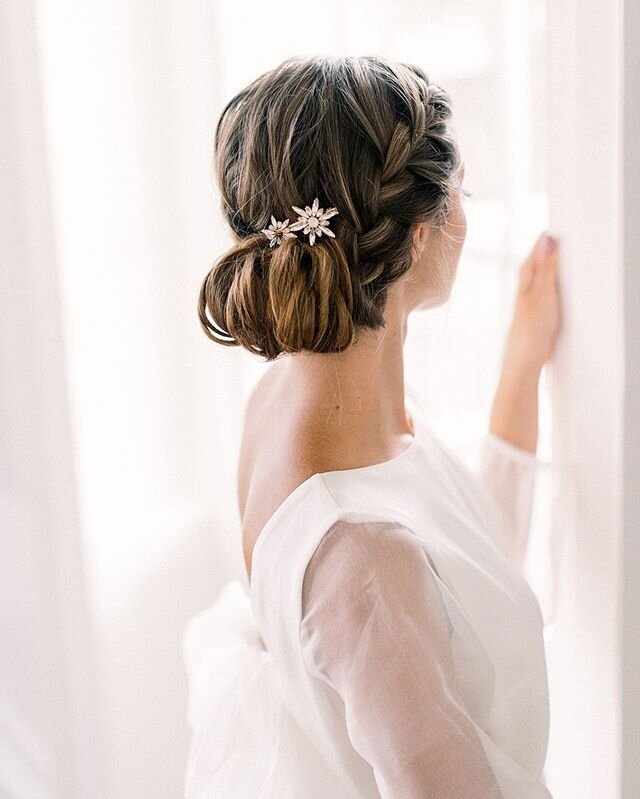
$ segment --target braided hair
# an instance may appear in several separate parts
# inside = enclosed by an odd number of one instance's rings
[[[219,119],[215,134],[215,169],[224,212],[236,243],[216,261],[203,282],[197,306],[201,325],[208,337],[227,346],[240,345],[270,361],[289,351],[340,352],[354,342],[359,328],[383,328],[387,289],[410,268],[412,259],[412,226],[427,221],[437,230],[445,226],[453,192],[458,186],[459,151],[448,124],[451,114],[450,97],[417,66],[392,62],[376,56],[292,58],[259,77],[229,101]],[[304,206],[317,196],[322,207],[337,207],[339,214],[330,221],[335,238],[324,236],[312,246],[301,236],[290,236],[273,248],[262,232],[273,214],[278,221],[293,217],[292,205]]]

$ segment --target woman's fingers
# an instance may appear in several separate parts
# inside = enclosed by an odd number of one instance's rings
[[[555,279],[558,257],[558,242],[556,238],[543,231],[536,241],[529,256],[523,265],[522,270],[528,286],[533,281],[539,284],[539,281],[547,282]]]

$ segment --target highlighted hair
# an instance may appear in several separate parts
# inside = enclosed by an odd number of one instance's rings
[[[451,107],[448,95],[415,66],[390,62],[376,56],[291,58],[254,81],[229,102],[220,116],[215,137],[215,166],[225,214],[237,243],[216,261],[202,284],[197,308],[203,330],[212,340],[227,346],[241,346],[271,361],[286,351],[340,352],[351,344],[360,328],[383,328],[386,290],[411,267],[413,224],[427,221],[437,230],[446,223],[452,194],[458,186],[459,151],[449,126]],[[340,214],[330,220],[336,238],[322,236],[312,247],[304,236],[289,238],[272,248],[262,230],[273,215],[280,220],[292,217],[291,205],[303,205],[318,196],[322,207],[336,206]]]

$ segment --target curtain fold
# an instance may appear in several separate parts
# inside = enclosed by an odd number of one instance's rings
[[[15,799],[102,797],[104,793],[100,716],[83,559],[72,428],[66,377],[67,360],[50,187],[50,173],[34,8],[32,3],[10,0],[0,5],[0,103],[2,107],[3,133],[0,137],[0,257],[3,297],[0,319],[0,434],[3,455],[0,488],[0,507],[2,554],[0,561],[0,633],[3,653],[0,665],[0,794]]]

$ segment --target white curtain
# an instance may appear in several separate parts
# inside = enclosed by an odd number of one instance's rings
[[[454,295],[448,306],[412,320],[407,351],[408,376],[419,389],[436,428],[452,445],[472,444],[485,430],[519,262],[546,221],[544,154],[540,149],[540,67],[544,21],[541,2],[332,0],[317,8],[246,1],[6,0],[1,9],[3,20],[0,83],[11,123],[0,147],[8,181],[3,181],[1,213],[4,299],[1,376],[3,381],[9,473],[2,486],[2,508],[14,549],[6,563],[9,647],[14,654],[2,684],[15,701],[3,729],[9,796],[132,799],[180,796],[187,743],[185,680],[179,644],[186,619],[213,600],[220,586],[242,568],[235,480],[244,401],[264,367],[258,358],[211,343],[199,329],[195,299],[212,260],[228,246],[211,170],[213,129],[223,104],[252,78],[295,53],[377,54],[418,64],[453,94],[456,126],[467,166],[469,234]],[[548,453],[543,421],[541,455]]]

